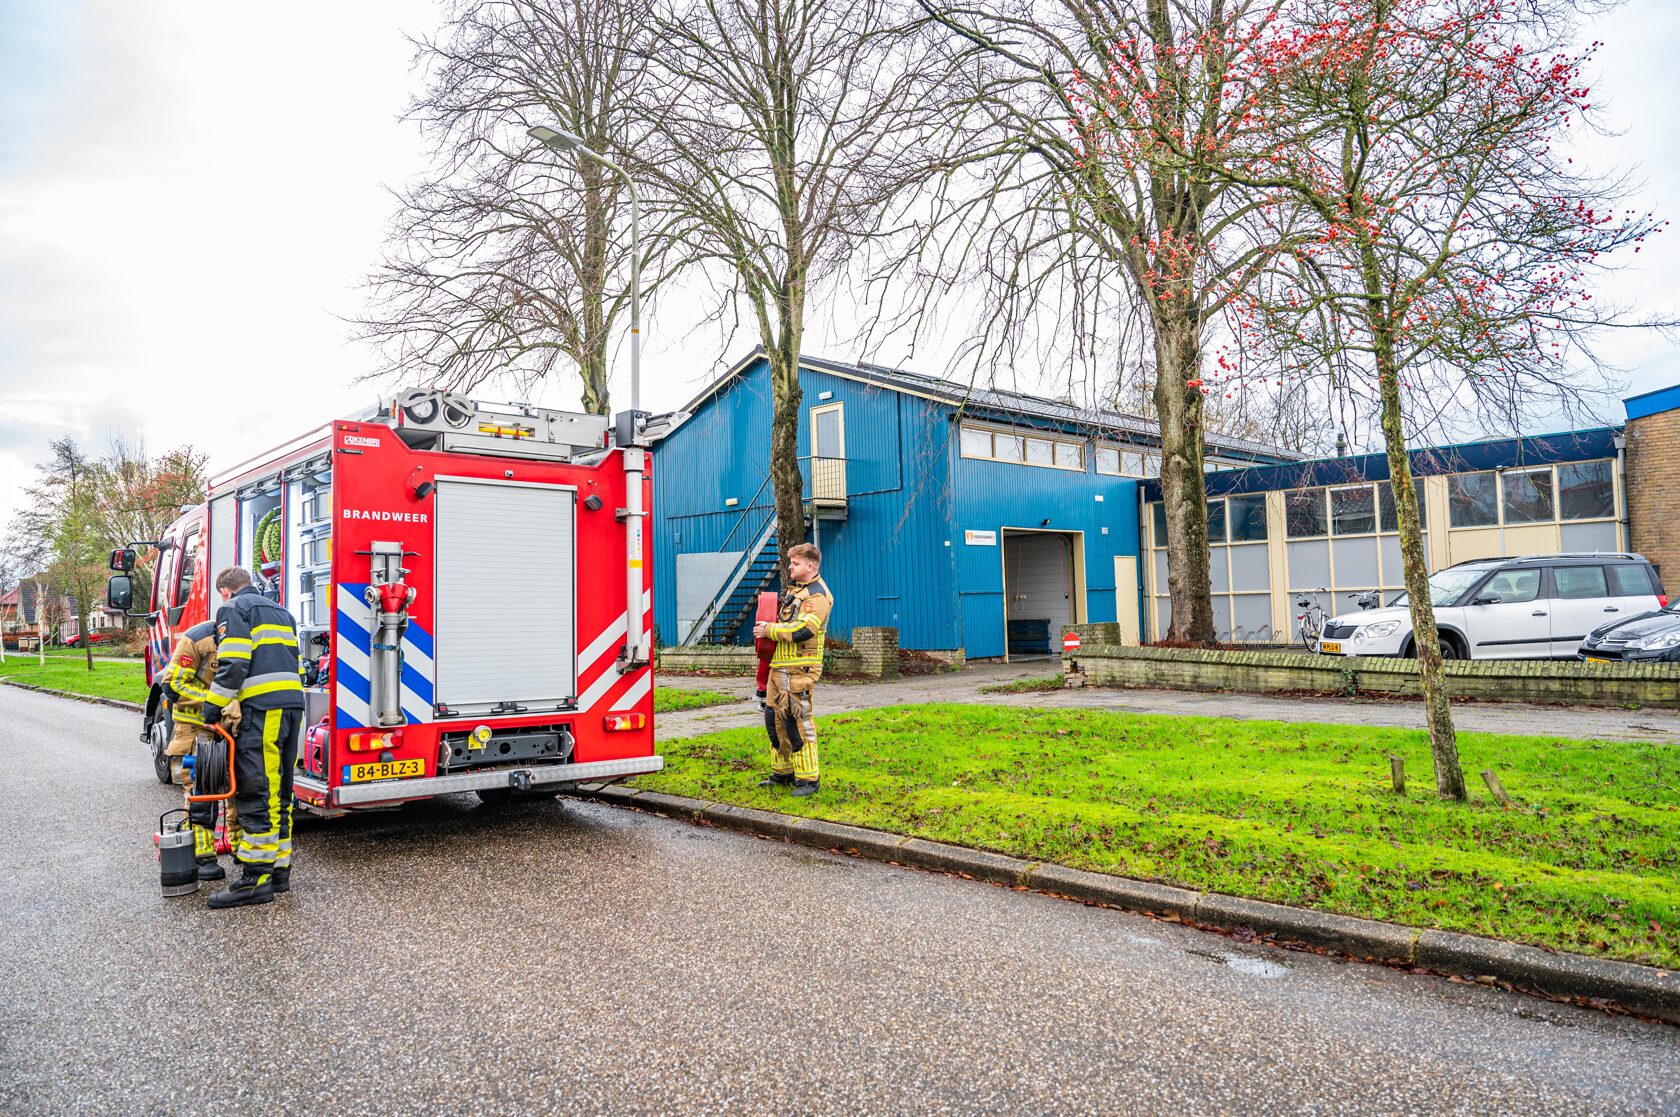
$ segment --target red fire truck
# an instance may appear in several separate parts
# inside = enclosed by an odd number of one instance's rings
[[[158,548],[145,670],[155,680],[179,632],[215,614],[214,573],[238,564],[297,618],[307,706],[295,785],[299,805],[328,814],[471,790],[488,801],[659,770],[652,715],[651,572],[643,530],[652,487],[648,448],[684,417],[626,412],[611,426],[605,417],[512,405],[482,405],[453,394],[414,389],[354,419],[335,421],[214,477],[205,503],[187,512],[159,539],[116,552],[112,568],[127,572],[143,545]],[[144,732],[160,780],[167,780],[168,713],[155,685],[147,704]],[[133,589],[125,573],[112,578],[111,603],[122,609]]]

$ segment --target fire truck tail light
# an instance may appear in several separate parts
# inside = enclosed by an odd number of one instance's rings
[[[647,719],[645,714],[639,713],[606,715],[604,719],[605,729],[609,731],[627,731],[640,730],[646,727]]]
[[[400,747],[401,739],[398,734],[386,732],[351,733],[348,739],[348,746],[351,751],[365,752],[375,752]]]

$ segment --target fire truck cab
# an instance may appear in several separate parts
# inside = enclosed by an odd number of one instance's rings
[[[218,571],[237,564],[297,619],[307,707],[294,788],[299,805],[326,815],[472,790],[487,801],[660,770],[664,760],[654,753],[651,646],[652,574],[643,529],[653,487],[647,447],[686,417],[623,413],[611,428],[606,417],[513,405],[479,404],[454,394],[415,388],[354,418],[333,422],[213,477],[204,504],[185,513],[158,541],[146,669],[155,681],[179,632],[213,616],[221,603],[212,583]],[[143,729],[161,780],[167,780],[168,711],[154,683]],[[113,569],[127,570],[133,550],[113,556]]]

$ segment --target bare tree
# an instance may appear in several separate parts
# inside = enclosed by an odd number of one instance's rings
[[[37,479],[24,489],[26,501],[11,530],[25,553],[45,564],[35,579],[37,616],[44,646],[49,603],[66,596],[79,615],[87,669],[93,670],[91,645],[87,638],[91,623],[91,614],[104,583],[106,539],[100,531],[97,504],[99,471],[73,439],[66,437],[51,442],[52,457],[37,468]]]
[[[1366,384],[1380,415],[1398,519],[1404,575],[1440,796],[1466,799],[1443,672],[1407,442],[1447,403],[1512,426],[1533,410],[1566,408],[1594,389],[1591,337],[1618,316],[1594,301],[1590,279],[1661,226],[1649,216],[1618,209],[1625,184],[1589,176],[1563,155],[1563,129],[1586,118],[1589,94],[1582,70],[1590,55],[1566,50],[1570,4],[1543,0],[1514,5],[1495,0],[1297,0],[1291,25],[1277,28],[1254,55],[1256,82],[1272,83],[1255,112],[1270,138],[1238,176],[1246,186],[1266,192],[1270,216],[1307,223],[1313,235],[1295,244],[1271,282],[1245,295],[1249,347],[1275,355],[1266,375],[1336,376],[1345,384]]]
[[[655,29],[661,96],[671,98],[661,128],[665,156],[649,168],[675,217],[673,235],[682,252],[728,289],[722,316],[749,319],[769,359],[772,386],[771,471],[782,550],[805,539],[802,481],[798,465],[799,363],[813,291],[837,277],[865,244],[897,236],[908,190],[937,171],[933,154],[945,85],[939,63],[916,36],[907,12],[889,0],[669,0],[657,9]]]
[[[1264,265],[1272,246],[1254,237],[1254,195],[1214,173],[1211,165],[1230,157],[1247,129],[1241,90],[1233,87],[1232,64],[1279,7],[1275,0],[921,0],[922,7],[966,48],[972,96],[989,117],[996,140],[996,180],[1019,198],[1012,206],[991,189],[960,203],[965,212],[984,216],[994,269],[1009,300],[1037,305],[1054,276],[1072,283],[1073,336],[1099,344],[1124,333],[1114,319],[1140,316],[1146,327],[1139,338],[1155,369],[1150,410],[1159,424],[1172,638],[1205,644],[1213,639],[1203,459],[1206,424],[1203,362],[1208,330]],[[1008,325],[1010,315],[993,313],[991,325]]]
[[[661,92],[651,84],[643,50],[651,0],[452,0],[442,32],[414,44],[426,86],[407,111],[429,140],[442,171],[401,193],[385,262],[370,280],[371,309],[360,323],[363,336],[380,343],[387,357],[379,376],[412,378],[420,373],[437,386],[465,390],[500,381],[528,393],[541,382],[575,370],[582,380],[581,404],[588,413],[609,413],[608,346],[629,307],[628,197],[622,180],[595,161],[560,157],[524,136],[528,125],[556,125],[577,135],[591,148],[622,162],[645,155],[654,135]],[[659,285],[651,266],[661,246],[656,213],[642,247],[648,291]]]

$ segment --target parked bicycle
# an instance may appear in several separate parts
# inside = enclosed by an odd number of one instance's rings
[[[1315,649],[1322,634],[1327,611],[1314,598],[1330,593],[1324,586],[1302,594],[1296,601],[1297,608],[1302,610],[1297,616],[1297,636],[1301,643],[1309,650]]]
[[[1326,609],[1313,598],[1330,595],[1326,587],[1320,587],[1311,591],[1307,591],[1297,598],[1296,606],[1303,611],[1297,615],[1297,636],[1307,649],[1316,649],[1321,638],[1327,617]],[[1377,590],[1361,593],[1350,593],[1346,595],[1361,611],[1380,607],[1380,594]]]

